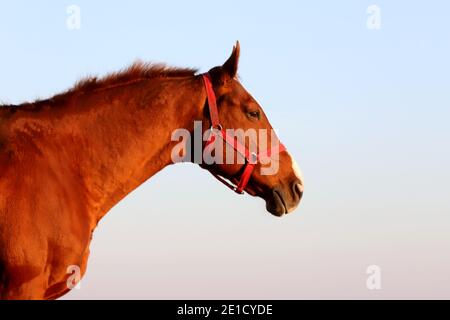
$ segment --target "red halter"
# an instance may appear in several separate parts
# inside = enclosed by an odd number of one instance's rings
[[[216,178],[238,194],[243,194],[246,187],[249,181],[255,166],[260,160],[261,158],[270,157],[271,155],[280,153],[286,150],[285,146],[281,143],[277,146],[256,154],[251,152],[245,145],[241,144],[235,136],[229,135],[220,123],[215,94],[212,85],[209,73],[202,74],[207,95],[207,99],[211,123],[211,138],[206,142],[205,147],[214,142],[217,135],[245,158],[245,162],[244,169],[237,186],[235,186],[227,181],[222,176],[212,173]]]

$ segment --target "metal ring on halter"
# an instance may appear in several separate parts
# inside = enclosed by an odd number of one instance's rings
[[[245,193],[242,189],[242,191],[238,191],[238,189],[239,188],[235,187],[233,189],[236,193],[241,195]]]
[[[222,125],[220,124],[218,124],[215,126],[212,125],[210,128],[211,131],[218,130],[218,131],[222,131],[223,129]]]
[[[252,152],[251,154],[250,152],[250,158],[249,160],[251,164],[256,164],[258,159],[258,155],[256,153]]]

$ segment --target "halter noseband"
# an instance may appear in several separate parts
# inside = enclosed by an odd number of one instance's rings
[[[271,157],[271,155],[280,153],[286,150],[285,146],[280,143],[276,146],[257,154],[251,152],[245,145],[241,144],[235,136],[229,135],[220,123],[216,99],[209,73],[204,73],[202,75],[207,95],[207,99],[211,123],[211,136],[204,146],[205,148],[210,144],[214,142],[216,137],[217,136],[223,140],[245,158],[245,163],[244,168],[237,186],[235,186],[231,183],[227,181],[221,176],[211,171],[212,175],[232,190],[239,194],[243,194],[246,187],[249,181],[256,164],[262,159],[260,158]]]

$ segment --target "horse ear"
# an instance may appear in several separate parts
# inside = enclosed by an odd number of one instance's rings
[[[215,67],[208,71],[213,80],[213,83],[217,86],[221,86],[225,84],[236,77],[238,67],[238,63],[240,51],[240,46],[238,40],[233,48],[231,55],[225,63],[221,66]]]
[[[226,62],[222,65],[222,69],[225,74],[226,78],[229,78],[226,80],[230,80],[234,78],[236,78],[235,77],[237,73],[239,59],[240,53],[240,46],[239,41],[236,41],[236,45],[233,48],[231,55]]]

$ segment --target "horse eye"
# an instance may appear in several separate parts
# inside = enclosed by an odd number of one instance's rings
[[[251,118],[260,119],[260,115],[259,111],[250,111],[252,112],[248,112],[248,114]]]

